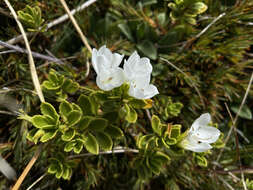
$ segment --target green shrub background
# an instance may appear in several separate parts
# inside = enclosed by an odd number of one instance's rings
[[[107,0],[95,2],[85,9],[75,14],[75,18],[92,47],[98,48],[105,44],[110,50],[129,56],[137,49],[141,56],[150,58],[153,67],[152,78],[152,83],[158,87],[160,94],[152,98],[153,106],[149,110],[152,115],[157,115],[165,126],[180,124],[183,132],[187,130],[195,119],[203,113],[209,112],[226,139],[232,124],[226,105],[235,118],[246,91],[252,71],[253,64],[253,2],[249,0],[155,0]],[[136,189],[198,190],[220,190],[232,188],[237,189],[244,189],[240,169],[240,161],[245,177],[247,189],[253,189],[252,175],[253,159],[252,155],[253,148],[252,109],[253,92],[251,87],[249,94],[237,121],[236,126],[239,133],[232,133],[219,160],[217,158],[221,151],[222,142],[208,154],[196,154],[189,151],[180,152],[176,148],[165,153],[171,157],[161,167],[159,172],[150,173],[147,168],[136,169],[135,163],[142,157],[130,152],[115,154],[86,156],[70,159],[63,154],[63,161],[73,168],[71,178],[67,180],[54,178],[54,175],[48,174],[35,186],[44,189]],[[91,55],[80,39],[72,24],[69,20],[47,30],[47,24],[66,13],[58,0],[42,1],[23,0],[25,1],[10,0],[11,4],[18,13],[19,18],[29,35],[29,40],[32,51],[62,59],[60,63],[46,61],[35,57],[35,63],[46,101],[58,110],[60,100],[65,99],[69,102],[78,102],[81,94],[92,100],[91,92],[98,89],[95,82],[96,75],[92,67],[87,78],[87,62],[90,62]],[[34,143],[28,140],[28,134],[33,128],[30,122],[18,119],[14,112],[16,110],[15,101],[19,102],[24,112],[31,116],[40,114],[40,101],[34,90],[26,54],[15,52],[1,53],[9,49],[4,48],[0,50],[0,154],[16,169],[18,177],[28,163],[39,144],[43,144],[43,149],[39,158],[22,184],[21,189],[26,189],[38,178],[48,171],[49,159],[57,152],[62,152],[61,148],[57,141],[53,143]],[[113,144],[138,149],[138,134],[146,135],[152,133],[152,128],[145,109],[136,109],[137,123],[121,119],[118,133],[121,138],[113,138]],[[5,3],[0,1],[0,40],[5,42],[21,34]],[[60,87],[60,92],[56,91],[52,92],[47,90],[45,83],[51,73],[55,73],[69,82],[71,87]],[[0,189],[6,189],[14,184],[0,174]],[[72,10],[86,1],[80,0],[66,2]],[[204,28],[219,17],[204,33]],[[25,48],[23,40],[15,45]],[[110,144],[103,149],[111,149]],[[110,105],[108,101],[108,109],[112,109]],[[68,156],[74,155],[72,151]],[[5,95],[13,98],[8,99]],[[77,147],[75,152],[79,152]]]

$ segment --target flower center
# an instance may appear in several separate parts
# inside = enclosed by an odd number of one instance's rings
[[[104,84],[106,84],[110,83],[113,78],[114,77],[109,77],[108,79],[103,81]]]

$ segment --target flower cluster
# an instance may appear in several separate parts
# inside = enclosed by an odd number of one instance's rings
[[[187,136],[183,139],[181,143],[180,143],[183,148],[196,152],[204,152],[212,148],[213,147],[209,144],[216,142],[218,139],[220,135],[220,131],[217,128],[209,126],[208,125],[211,121],[211,117],[209,113],[205,113],[195,120],[187,134]]]
[[[94,48],[92,52],[92,64],[94,69],[97,74],[96,82],[99,88],[106,91],[112,90],[113,88],[121,86],[126,81],[130,86],[129,91],[129,95],[138,99],[148,99],[154,96],[159,93],[157,89],[154,85],[150,84],[151,75],[152,71],[152,66],[148,58],[141,58],[136,51],[126,60],[125,59],[123,69],[119,67],[120,64],[124,56],[117,53],[113,53],[105,46],[103,46],[98,50]]]

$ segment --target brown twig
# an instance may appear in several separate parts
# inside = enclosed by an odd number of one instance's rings
[[[61,64],[64,63],[61,60],[54,57],[44,55],[36,52],[32,52],[32,56],[36,58],[42,59],[47,61],[54,62]],[[11,51],[23,53],[28,54],[28,50],[21,48],[21,47],[9,44],[0,40],[0,45],[9,49],[13,49]],[[1,55],[1,51],[0,53]]]
[[[112,154],[124,153],[126,152],[139,153],[139,150],[125,147],[115,147],[113,150],[109,151],[107,151],[99,152],[99,155]],[[89,156],[96,156],[95,154],[89,153],[83,153],[85,154],[73,155],[68,157],[69,159],[78,158]]]

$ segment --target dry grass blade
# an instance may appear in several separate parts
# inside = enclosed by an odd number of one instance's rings
[[[91,54],[92,50],[92,49],[89,44],[86,37],[85,36],[81,30],[75,19],[71,13],[65,1],[66,0],[60,0],[61,3],[68,15],[72,23],[80,36],[82,41],[83,41],[84,45],[85,45]]]
[[[26,46],[28,53],[28,57],[30,68],[31,73],[33,82],[34,85],[38,95],[42,103],[43,102],[45,101],[42,92],[39,81],[36,70],[34,62],[32,55],[31,49],[27,38],[26,35],[26,34],[22,25],[18,19],[18,17],[15,11],[11,5],[8,0],[4,0],[6,4],[10,10],[14,18],[17,23],[20,30],[23,36]]]
[[[47,24],[46,31],[54,26],[55,26],[62,23],[63,22],[67,20],[68,20],[69,17],[68,14],[65,14],[61,16],[51,22]],[[76,13],[81,11],[88,7],[92,4],[96,2],[98,0],[89,0],[85,2],[76,8],[72,10],[71,9],[71,13],[72,15],[76,14]],[[20,35],[18,36],[17,36],[7,41],[8,44],[15,44],[21,41],[23,41],[23,37],[24,36]],[[27,36],[31,36],[33,34],[31,33],[26,33]],[[5,47],[0,45],[0,49],[4,48]],[[2,9],[0,7],[0,13]],[[13,17],[9,16],[10,17],[12,18]]]
[[[81,29],[77,23],[75,19],[71,13],[65,1],[66,0],[60,0],[61,3],[69,17],[71,21],[78,33],[82,41],[86,47],[89,51],[91,53],[92,53],[92,49],[88,42],[87,38],[85,36],[81,30]],[[90,64],[87,60],[86,64],[87,70],[85,76],[86,77],[88,77],[90,69]]]
[[[20,30],[23,36],[26,46],[28,53],[28,57],[30,68],[31,73],[34,86],[41,101],[42,102],[44,102],[45,101],[42,92],[38,78],[32,54],[28,40],[25,33],[24,29],[22,25],[18,19],[18,17],[15,11],[8,0],[4,0],[6,4],[10,10],[14,18],[17,23]],[[19,188],[23,181],[26,176],[36,161],[40,154],[41,150],[41,148],[38,148],[35,154],[30,161],[20,176],[12,189],[15,190],[19,189]]]

